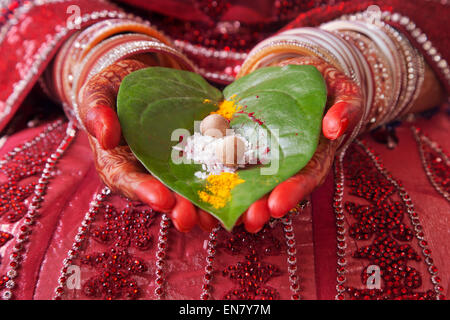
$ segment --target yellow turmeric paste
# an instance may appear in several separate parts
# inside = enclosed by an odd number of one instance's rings
[[[210,204],[216,209],[224,207],[231,197],[231,190],[236,186],[246,181],[239,178],[238,173],[223,172],[218,175],[210,175],[206,180],[206,190],[197,192],[199,196],[202,201]]]
[[[238,111],[242,108],[241,106],[237,105],[236,99],[236,95],[230,96],[230,100],[225,100],[219,105],[219,109],[215,112],[211,112],[211,114],[218,114],[229,120],[233,117],[234,113]]]

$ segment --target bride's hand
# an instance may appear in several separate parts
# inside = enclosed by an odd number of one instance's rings
[[[242,221],[249,232],[258,232],[271,217],[278,218],[282,217],[298,204],[302,200],[308,196],[314,189],[322,184],[332,166],[335,154],[344,133],[351,132],[362,116],[362,103],[360,91],[356,84],[337,69],[320,59],[313,57],[297,57],[276,64],[280,66],[291,64],[304,65],[313,65],[321,72],[326,82],[328,91],[327,106],[330,106],[322,122],[322,134],[316,152],[306,166],[295,175],[280,184],[268,195],[252,204],[242,217]]]
[[[122,60],[106,68],[92,78],[81,88],[78,99],[79,103],[79,115],[87,131],[90,144],[94,152],[95,165],[100,176],[106,185],[112,190],[120,193],[134,200],[141,200],[155,210],[169,213],[176,228],[181,231],[189,231],[198,221],[196,208],[187,200],[171,191],[146,171],[132,153],[130,149],[125,143],[121,143],[122,139],[120,124],[115,110],[117,93],[122,79],[131,72],[148,67],[146,63],[136,60]],[[204,216],[199,223],[205,221]],[[212,220],[208,217],[206,221]]]

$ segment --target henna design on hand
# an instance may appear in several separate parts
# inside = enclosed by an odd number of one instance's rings
[[[81,89],[79,93],[79,116],[87,131],[96,138],[104,149],[110,149],[115,147],[121,142],[121,135],[120,124],[115,109],[116,99],[120,84],[124,77],[134,71],[147,67],[146,64],[136,60],[123,60],[117,62],[106,68],[90,79]]]
[[[329,64],[323,60],[316,57],[307,56],[291,58],[276,64],[280,66],[291,65],[311,65],[317,68],[324,78],[327,86],[328,99],[327,102],[331,105],[343,101],[348,101],[361,99],[361,94],[360,89],[356,83],[349,78],[342,72],[335,67]]]
[[[335,67],[316,57],[306,56],[291,58],[278,63],[277,65],[282,66],[291,64],[300,65],[314,65],[324,77],[327,87],[327,105],[329,109],[323,120],[323,132],[326,137],[330,139],[335,139],[341,136],[346,131],[352,130],[360,120],[363,112],[361,91],[357,84],[349,78],[342,72]]]
[[[125,76],[133,72],[147,67],[147,65],[140,61],[129,59],[119,61],[107,67],[94,76],[84,85],[80,91],[78,100],[80,105],[79,110],[81,119],[85,121],[86,114],[89,110],[89,109],[98,105],[104,105],[115,109],[116,99],[120,84]]]
[[[88,136],[89,141],[94,154],[94,160],[97,171],[102,180],[112,191],[121,193],[131,199],[136,200],[135,190],[136,190],[139,184],[148,178],[148,174],[144,173],[143,168],[133,154],[128,146],[117,146],[116,148],[108,150],[103,150],[97,140],[90,136]]]

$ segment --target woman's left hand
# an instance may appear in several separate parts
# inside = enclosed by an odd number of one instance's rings
[[[295,175],[275,187],[269,194],[252,204],[240,219],[248,232],[259,232],[271,217],[279,218],[285,215],[316,188],[322,184],[331,169],[336,151],[342,141],[344,134],[352,131],[362,116],[362,102],[360,90],[355,83],[339,70],[320,59],[315,57],[299,57],[286,60],[276,65],[282,66],[290,64],[305,65],[313,65],[321,72],[326,82],[328,92],[327,105],[331,106],[327,111],[322,123],[322,132],[316,152],[306,166]]]

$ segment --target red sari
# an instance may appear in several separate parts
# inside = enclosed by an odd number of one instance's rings
[[[49,101],[25,99],[33,91],[39,93],[36,82],[62,44],[74,31],[66,28],[67,15],[62,14],[71,3],[81,8],[82,27],[104,19],[118,17],[126,12],[114,5],[100,1],[79,0],[30,4],[24,1],[14,1],[2,12],[0,42],[2,57],[0,64],[0,128],[12,133],[0,150],[0,292],[4,299],[212,299],[374,299],[379,298],[432,299],[448,297],[449,271],[450,213],[448,200],[449,184],[448,142],[449,119],[445,103],[431,119],[421,118],[413,123],[402,123],[396,130],[399,142],[396,148],[391,150],[368,135],[361,137],[365,144],[353,144],[342,163],[338,161],[324,184],[312,194],[308,205],[279,220],[274,220],[255,236],[238,227],[231,234],[220,228],[208,234],[197,228],[186,234],[175,231],[167,217],[140,204],[106,192],[96,172],[86,134],[71,127],[64,118],[44,121],[40,126],[14,131],[14,119],[28,106],[34,108]],[[372,1],[368,2],[326,1],[320,6],[310,2],[261,1],[257,8],[244,1],[227,1],[215,8],[209,1],[129,1],[126,8],[158,24],[197,65],[210,80],[225,84],[231,80],[251,47],[281,27],[314,26],[347,13],[361,12],[375,2],[389,17],[390,23],[403,32],[422,53],[448,92],[449,86],[449,40],[446,19],[450,12],[450,6],[434,1],[406,2],[400,1]],[[380,272],[380,288],[368,289],[371,265]],[[217,32],[205,37],[205,26],[215,26]],[[339,179],[342,170],[345,177],[343,185]],[[417,133],[411,125],[421,129]]]

